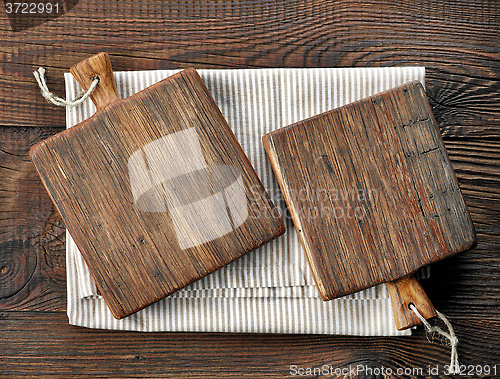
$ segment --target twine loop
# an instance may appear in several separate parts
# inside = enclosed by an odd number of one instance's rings
[[[57,96],[51,92],[49,90],[46,83],[45,74],[45,69],[39,66],[38,70],[34,71],[33,74],[41,90],[42,96],[49,101],[55,105],[64,107],[69,106],[76,106],[84,102],[96,88],[99,82],[99,78],[97,75],[93,77],[92,83],[87,91],[81,91],[78,95],[74,100],[67,100]]]
[[[455,334],[453,328],[451,324],[445,315],[440,312],[436,310],[439,319],[441,319],[448,328],[448,333],[444,331],[438,326],[431,326],[429,322],[419,313],[416,307],[411,303],[408,308],[413,311],[416,315],[422,322],[425,327],[427,333],[431,334],[435,332],[446,338],[449,342],[451,347],[451,358],[448,373],[452,375],[456,374],[460,374],[460,364],[458,358],[458,354],[457,349],[458,339]]]

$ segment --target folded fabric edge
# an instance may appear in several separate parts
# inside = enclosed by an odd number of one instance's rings
[[[263,299],[234,298],[230,299],[181,299],[177,301],[165,299],[158,303],[153,304],[148,312],[141,311],[118,321],[106,310],[104,301],[94,302],[84,302],[79,305],[79,312],[68,313],[70,325],[128,331],[161,332],[211,332],[236,333],[316,334],[364,336],[404,336],[411,335],[411,330],[399,331],[395,328],[390,303],[386,300],[360,300],[323,302],[319,299]]]
[[[310,285],[308,286],[263,287],[259,287],[251,288],[247,287],[237,288],[211,288],[195,290],[181,290],[169,295],[169,299],[194,298],[301,298],[320,299],[316,285]],[[388,299],[389,295],[385,285],[381,284],[362,291],[344,296],[339,298],[345,300]],[[93,300],[102,299],[100,295],[85,293],[80,295],[82,299]]]

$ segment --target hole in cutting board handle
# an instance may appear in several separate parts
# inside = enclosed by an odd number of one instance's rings
[[[112,102],[120,99],[114,78],[110,58],[108,54],[103,52],[78,63],[69,69],[71,73],[86,92],[90,86],[96,75],[99,79],[99,82],[97,86],[90,96],[97,109],[102,109]]]
[[[420,320],[410,308],[412,304],[426,320],[437,316],[436,311],[430,300],[417,279],[412,274],[391,282],[386,283],[391,299],[393,312],[397,329],[402,330],[421,324]]]

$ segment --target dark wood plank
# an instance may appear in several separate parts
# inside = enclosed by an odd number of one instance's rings
[[[73,75],[88,86],[96,73],[101,80],[91,97],[99,109],[91,118],[40,143],[31,149],[30,156],[59,212],[86,262],[100,292],[115,318],[123,318],[161,299],[261,246],[285,232],[284,224],[242,149],[200,77],[195,70],[185,70],[123,100],[119,100],[107,54],[99,54],[72,68]]]
[[[197,67],[310,67],[423,65],[428,68],[427,93],[433,106],[439,107],[438,125],[448,135],[489,135],[494,129],[498,135],[500,62],[498,58],[500,4],[485,0],[479,5],[472,1],[449,4],[425,2],[415,0],[396,5],[389,1],[313,1],[309,5],[279,1],[271,5],[259,1],[249,4],[209,1],[193,4],[188,1],[170,2],[123,2],[111,7],[106,2],[95,0],[79,4],[63,17],[33,29],[28,33],[13,33],[6,23],[0,41],[4,61],[0,89],[3,101],[0,105],[0,125],[64,126],[64,112],[42,100],[31,73],[38,66],[48,67],[49,87],[59,94],[63,93],[63,74],[72,65],[102,50],[110,52],[116,70],[128,70]],[[103,25],[106,29],[106,39],[101,38]],[[160,23],[157,15],[164,15]]]
[[[500,319],[499,303],[500,295],[500,288],[498,284],[498,280],[500,261],[498,254],[500,247],[500,238],[478,233],[478,246],[474,249],[457,255],[432,265],[430,279],[420,281],[422,285],[437,309],[448,315],[465,318],[469,317],[475,323],[481,323],[485,319]]]
[[[65,249],[65,229],[62,221],[43,186],[37,173],[28,156],[30,146],[50,136],[53,132],[47,129],[33,128],[0,128],[0,277],[0,308],[51,310],[65,308],[66,292]]]
[[[444,365],[449,364],[449,348],[438,341],[430,343],[422,330],[413,337],[381,338],[347,337],[303,335],[216,334],[206,333],[147,333],[100,331],[68,326],[65,315],[57,313],[21,312],[0,312],[0,329],[2,333],[2,350],[0,354],[0,375],[57,375],[61,377],[85,376],[194,378],[199,377],[236,378],[293,377],[294,370],[327,366],[327,370],[346,368],[348,375],[335,375],[331,377],[368,378],[382,377],[362,372],[362,368],[384,368],[393,370],[393,374],[387,378],[403,378],[430,377],[427,370],[438,366],[439,376],[444,378]],[[451,318],[459,341],[458,349],[461,363],[465,365],[494,365],[500,353],[499,320],[485,320],[483,324],[471,324],[467,318]],[[424,374],[419,376],[417,371],[409,371],[410,375],[397,374],[397,369],[422,369]],[[318,375],[299,376],[310,378]]]
[[[381,283],[391,282],[415,272],[418,268],[472,247],[476,242],[473,227],[421,84],[410,83],[272,132],[263,137],[264,146],[283,193],[323,299],[328,300]]]

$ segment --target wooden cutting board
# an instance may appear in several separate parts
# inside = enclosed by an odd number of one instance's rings
[[[98,109],[89,119],[34,146],[30,152],[31,158],[75,242],[87,263],[101,294],[115,317],[122,318],[133,313],[212,272],[284,233],[284,224],[235,137],[198,74],[192,69],[182,71],[126,99],[119,99],[108,54],[102,53],[71,67],[71,72],[86,90],[96,75],[101,79],[91,97]]]
[[[322,299],[327,300],[355,292],[380,283],[387,283],[391,296],[398,330],[418,324],[419,320],[408,308],[412,302],[426,319],[435,316],[435,310],[413,274],[421,267],[472,247],[476,245],[476,235],[424,90],[420,83],[413,82],[264,135],[263,142],[304,248]]]

